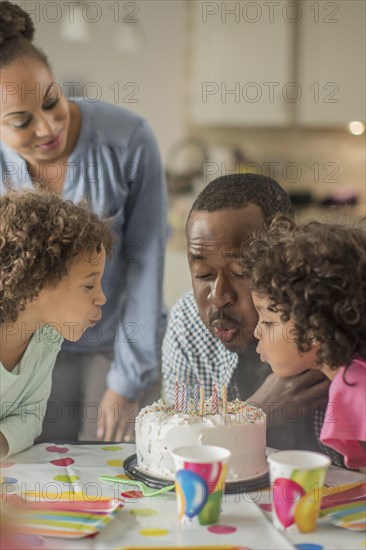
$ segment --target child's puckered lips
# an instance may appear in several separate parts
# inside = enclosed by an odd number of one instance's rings
[[[256,351],[256,353],[260,355],[260,358],[261,362],[266,363],[268,363],[268,360],[262,353],[259,346],[257,346]]]

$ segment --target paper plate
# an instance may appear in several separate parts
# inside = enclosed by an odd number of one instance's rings
[[[148,486],[155,489],[159,489],[168,485],[171,485],[175,480],[171,478],[159,477],[151,474],[139,468],[137,462],[137,454],[132,454],[124,460],[124,469],[128,477],[144,482]],[[268,471],[260,475],[241,480],[230,481],[226,481],[225,486],[225,494],[232,494],[252,492],[262,489],[268,489],[270,485],[269,475]]]

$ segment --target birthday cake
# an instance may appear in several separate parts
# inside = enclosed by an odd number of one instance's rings
[[[171,452],[180,446],[197,445],[216,445],[228,449],[231,453],[229,464],[227,480],[231,481],[248,479],[259,476],[267,472],[268,468],[266,461],[266,415],[262,410],[239,400],[224,403],[220,402],[212,411],[212,400],[204,401],[204,409],[197,410],[191,399],[184,411],[168,405],[161,400],[142,409],[136,419],[136,444],[137,460],[139,469],[151,475],[168,479],[174,479],[174,464]]]

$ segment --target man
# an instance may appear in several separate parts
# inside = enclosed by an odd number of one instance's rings
[[[172,310],[163,343],[162,357],[163,395],[167,402],[174,403],[175,381],[185,382],[192,389],[197,380],[204,384],[206,398],[210,397],[213,383],[226,384],[228,391],[228,399],[241,398],[261,406],[267,414],[268,426],[268,445],[279,448],[301,448],[319,450],[314,431],[314,422],[311,413],[327,401],[328,382],[317,372],[308,372],[286,379],[282,379],[271,373],[269,366],[263,365],[255,352],[256,342],[253,332],[257,322],[257,316],[251,297],[249,283],[243,276],[240,257],[245,251],[246,237],[254,230],[260,230],[269,225],[274,216],[278,213],[293,217],[293,208],[286,192],[273,180],[264,176],[252,174],[236,174],[218,178],[207,185],[195,201],[188,217],[186,231],[189,265],[192,277],[193,291],[180,298]]]

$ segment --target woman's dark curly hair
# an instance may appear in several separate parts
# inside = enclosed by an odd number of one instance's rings
[[[21,7],[6,0],[0,2],[0,67],[2,68],[19,59],[24,58],[33,58],[43,63],[50,69],[48,60],[45,54],[38,48],[33,45],[34,27],[31,17]]]
[[[283,322],[291,320],[294,324],[296,337],[295,341],[300,352],[308,352],[315,338],[320,344],[317,356],[317,364],[328,364],[333,369],[343,365],[348,366],[354,357],[366,358],[366,266],[365,229],[360,227],[321,223],[315,221],[296,226],[293,221],[283,216],[276,216],[268,231],[254,236],[243,258],[245,274],[251,278],[252,291],[269,298],[270,307],[280,311]]]
[[[0,324],[6,322],[15,322],[20,312],[24,310],[26,305],[36,297],[45,286],[55,285],[66,275],[71,264],[82,253],[92,254],[100,251],[103,245],[108,254],[112,246],[112,235],[107,225],[91,212],[86,204],[75,205],[70,201],[63,200],[58,194],[40,190],[24,190],[22,191],[11,191],[0,197]]]

